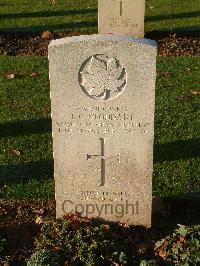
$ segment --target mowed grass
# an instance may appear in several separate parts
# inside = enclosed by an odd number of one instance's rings
[[[145,21],[146,19],[145,28],[145,32],[156,31],[166,31],[181,32],[196,31],[200,31],[200,0],[146,0],[146,14]]]
[[[0,171],[1,197],[22,198],[53,198],[54,193],[53,182],[52,142],[51,133],[50,107],[47,57],[0,57],[0,103],[1,107],[0,124]],[[10,71],[19,75],[12,80],[7,80],[6,73]],[[29,76],[36,71],[40,75],[36,77]]]
[[[51,127],[48,70],[48,62],[46,57],[16,57],[0,56],[0,105],[1,107],[0,122],[0,199],[54,199],[53,167]],[[154,162],[154,176],[153,187],[154,195],[166,197],[176,196],[180,194],[200,191],[200,142],[199,138],[200,120],[200,98],[199,91],[200,77],[199,73],[200,69],[200,62],[199,58],[174,58],[158,58],[157,67],[156,104],[155,133]],[[10,80],[6,76],[9,71],[16,74],[15,78]],[[38,76],[30,74],[37,72]]]
[[[14,0],[10,1],[6,0],[1,0],[0,7],[0,32],[10,31],[19,32],[43,31],[45,30],[63,32],[61,31],[70,32],[83,32],[92,33],[97,32],[97,6],[98,0],[45,0],[41,1],[37,0]],[[192,31],[199,30],[200,24],[200,0],[146,0],[145,32],[158,30],[165,31]]]

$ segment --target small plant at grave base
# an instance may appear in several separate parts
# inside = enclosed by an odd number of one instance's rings
[[[161,260],[167,263],[167,265],[180,265],[184,266],[195,265],[200,265],[200,225],[190,226],[179,225],[179,228],[175,230],[173,234],[168,236],[164,239],[159,242],[156,243],[156,249],[155,247],[156,254]]]
[[[27,264],[27,266],[59,266],[59,258],[57,254],[51,250],[47,250],[43,249],[37,251],[32,255]]]
[[[4,250],[6,242],[6,239],[5,239],[0,236],[0,253]]]
[[[140,262],[139,266],[156,266],[157,265],[155,260],[151,260],[145,261],[147,260],[144,260]]]
[[[92,219],[84,218],[71,219],[71,221],[69,216],[67,219],[50,221],[42,225],[40,236],[36,243],[36,252],[43,250],[51,250],[56,253],[60,261],[60,265],[97,265],[95,266],[102,265],[135,265],[134,257],[137,257],[137,246],[134,242],[134,240],[129,234],[127,228],[116,224],[109,225],[107,224],[103,224]],[[30,264],[27,266],[31,266],[34,264]]]

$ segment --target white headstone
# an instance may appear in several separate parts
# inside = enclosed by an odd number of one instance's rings
[[[56,192],[57,217],[62,217],[64,213],[77,211],[89,217],[99,217],[111,221],[118,221],[130,224],[151,226],[152,182],[154,122],[154,109],[156,66],[156,45],[154,41],[119,35],[92,35],[88,36],[73,37],[52,41],[49,47],[50,77],[52,110],[53,140]]]
[[[114,33],[115,34],[124,34],[131,35],[137,37],[144,37],[144,26],[145,4],[145,0],[98,0],[98,32],[102,34]]]

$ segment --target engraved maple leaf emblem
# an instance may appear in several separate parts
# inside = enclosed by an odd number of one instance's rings
[[[92,56],[85,66],[81,72],[81,85],[89,96],[96,99],[101,99],[105,100],[117,97],[121,93],[124,88],[126,84],[126,72],[124,67],[120,65],[119,61],[115,58],[109,58],[101,55],[101,57],[96,56]]]

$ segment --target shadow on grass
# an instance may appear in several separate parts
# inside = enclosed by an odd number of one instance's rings
[[[162,15],[150,16],[146,16],[145,18],[145,22],[157,21],[164,20],[176,19],[191,18],[199,18],[200,13],[199,11],[195,11],[193,12],[184,13],[170,14]]]
[[[172,30],[173,31],[176,33],[182,33],[186,32],[187,35],[187,32],[196,32],[196,33],[199,37],[200,31],[200,27],[196,25],[192,25],[194,26],[179,27],[173,27]]]
[[[14,13],[0,14],[0,19],[18,18],[29,18],[34,17],[32,18],[39,17],[45,17],[62,16],[67,16],[80,14],[81,15],[93,13],[97,13],[97,9],[78,9],[76,10],[72,10],[48,11],[33,12],[23,13]]]
[[[43,161],[38,161],[25,164],[14,165],[0,166],[0,185],[10,184],[21,183],[19,182],[25,183],[31,179],[35,179],[37,180],[53,178],[54,174],[53,173],[53,160],[45,160]]]
[[[26,164],[12,165],[4,165],[0,166],[0,183],[3,184],[4,182],[8,183],[25,182],[29,179],[36,178],[36,179],[53,177],[53,160],[46,160],[42,161],[31,162]],[[200,139],[190,139],[192,140],[179,141],[163,144],[154,144],[154,162],[172,161],[175,160],[194,158],[200,156]],[[0,136],[1,138],[22,136],[26,135],[39,134],[47,132],[51,132],[51,121],[50,117],[45,119],[31,120],[26,120],[13,122],[9,122],[0,124]]]
[[[200,218],[200,192],[186,193],[172,197],[168,198],[158,198],[154,197],[152,206],[153,214],[152,219],[153,227],[161,227],[163,232],[170,233],[170,230],[174,228],[179,224],[190,225],[199,224]]]
[[[191,158],[198,157],[200,156],[200,139],[190,139],[192,140],[178,141],[170,143],[162,144],[155,144],[154,147],[154,162],[170,161],[183,159],[187,159]]]
[[[49,118],[45,118],[47,119],[30,120],[26,120],[13,122],[9,122],[0,124],[0,138],[11,136],[17,136],[30,135],[35,133],[39,133],[50,132],[51,130],[51,119]]]
[[[0,28],[0,32],[2,33],[9,32],[41,32],[47,30],[51,31],[60,30],[64,30],[71,31],[71,30],[75,31],[81,28],[93,27],[97,27],[97,22],[81,21],[77,22],[72,22],[53,25],[42,25],[23,27],[14,27],[4,28]]]
[[[155,39],[158,40],[164,38],[168,38],[173,35],[176,34],[176,37],[181,38],[189,37],[190,38],[199,38],[200,36],[200,28],[197,26],[190,26],[192,27],[188,27],[172,28],[173,29],[166,28],[159,30],[150,31],[145,33],[145,38],[151,39]]]
[[[12,165],[0,166],[0,184],[2,185],[22,182],[26,182],[30,179],[53,178],[53,160],[45,160],[43,161],[39,161],[16,165]],[[157,162],[166,161],[170,161],[182,159],[186,159],[195,157],[200,156],[200,152],[199,148],[200,140],[196,140],[186,141],[180,141],[172,143],[165,144],[155,145],[154,152],[154,161]],[[23,133],[26,133],[23,131],[22,129]]]
[[[198,38],[200,37],[200,27],[196,25],[192,25],[194,26],[182,27],[172,27],[170,30],[170,27],[166,28],[164,28],[164,27],[158,30],[150,31],[145,33],[145,38],[155,39],[159,39],[168,37],[171,35],[176,34],[177,37],[181,38],[185,37]]]

